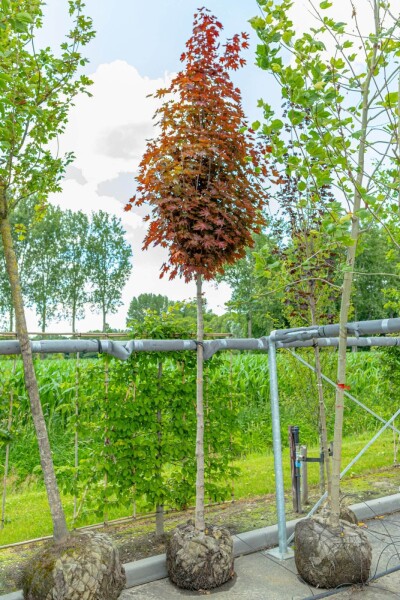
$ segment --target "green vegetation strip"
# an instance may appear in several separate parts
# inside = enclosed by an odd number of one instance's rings
[[[0,533],[0,545],[5,545],[44,536],[51,535],[51,520],[44,489],[35,484],[30,484],[20,491],[9,494],[7,502],[7,511],[8,517],[4,528]],[[270,453],[265,455],[253,454],[235,462],[235,466],[240,467],[240,472],[235,482],[235,498],[239,500],[274,493],[274,476],[273,455]],[[376,443],[360,460],[353,468],[347,478],[352,480],[350,487],[354,490],[363,483],[354,478],[359,475],[369,473],[393,465],[393,439],[391,434],[385,433]],[[355,439],[346,439],[343,448],[343,466],[347,464],[363,447],[372,436],[367,434]],[[309,486],[314,486],[318,485],[319,468],[318,464],[310,463],[308,467]],[[288,449],[284,453],[284,469],[285,487],[289,492],[290,486],[290,471]],[[69,522],[71,525],[73,501],[71,497],[65,495],[63,500]],[[114,507],[109,515],[110,520],[129,516],[123,508],[119,509]],[[88,515],[85,525],[92,524],[98,522],[95,515]],[[317,456],[319,451],[317,447],[309,448],[309,456]],[[346,481],[343,488],[350,486]]]

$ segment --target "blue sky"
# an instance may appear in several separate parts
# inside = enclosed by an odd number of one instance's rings
[[[85,52],[90,59],[90,70],[95,70],[99,65],[122,59],[135,66],[141,75],[156,79],[163,76],[165,71],[174,72],[180,68],[179,59],[186,41],[191,34],[193,15],[199,7],[206,6],[224,24],[224,36],[229,37],[238,32],[247,31],[251,36],[251,47],[245,56],[248,62],[244,68],[234,75],[234,79],[242,90],[246,112],[253,118],[256,114],[256,103],[258,98],[267,93],[268,88],[267,77],[254,64],[257,39],[248,21],[251,17],[261,13],[256,0],[209,0],[205,3],[194,0],[152,0],[147,2],[140,0],[86,0],[86,13],[92,17],[97,35]],[[67,17],[66,0],[48,0],[46,9],[47,19],[45,26],[47,43],[58,44],[62,32],[66,30]]]
[[[49,199],[62,207],[89,212],[101,209],[120,216],[127,231],[127,239],[133,248],[133,269],[131,278],[123,293],[124,306],[107,320],[113,327],[124,327],[127,308],[131,298],[145,292],[162,293],[175,300],[189,298],[195,295],[194,284],[188,285],[179,280],[159,280],[159,269],[167,256],[159,249],[142,252],[141,248],[146,229],[142,221],[143,209],[124,214],[123,205],[134,193],[134,176],[145,147],[145,140],[154,135],[152,116],[157,104],[146,95],[164,86],[170,77],[181,68],[179,58],[192,31],[193,14],[203,3],[193,0],[113,0],[87,0],[85,12],[92,17],[97,36],[84,53],[91,60],[84,71],[95,81],[91,89],[94,98],[79,97],[71,111],[67,131],[60,139],[61,151],[74,150],[76,160],[68,172],[61,194],[54,195]],[[256,0],[210,0],[205,4],[225,26],[221,41],[241,31],[247,31],[251,36],[251,48],[244,54],[248,64],[233,76],[235,83],[242,91],[243,105],[250,122],[258,118],[257,100],[261,97],[267,98],[271,88],[268,76],[254,65],[257,40],[247,20],[259,13]],[[57,49],[68,29],[69,21],[66,0],[47,0],[44,26],[38,37],[38,45],[45,44]],[[230,297],[229,287],[223,283],[217,290],[214,284],[206,284],[206,294],[210,308],[220,313],[224,311],[224,304]],[[100,316],[89,314],[79,325],[80,332],[100,326]],[[67,323],[52,323],[49,328],[54,331],[68,329]],[[30,315],[30,326],[34,328],[35,317]]]

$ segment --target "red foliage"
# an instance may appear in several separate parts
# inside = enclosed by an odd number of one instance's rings
[[[169,248],[169,264],[162,265],[161,276],[168,273],[171,279],[180,274],[188,281],[200,273],[206,279],[211,279],[227,265],[244,256],[246,247],[252,244],[252,233],[258,231],[263,221],[261,211],[266,197],[260,179],[265,173],[265,165],[260,165],[261,157],[255,146],[253,134],[248,131],[242,133],[245,122],[239,90],[232,85],[228,70],[239,68],[244,62],[240,55],[241,49],[247,47],[247,34],[237,35],[227,42],[220,54],[218,40],[222,26],[206,9],[201,9],[194,19],[193,35],[186,44],[186,52],[180,57],[186,66],[173,80],[168,89],[159,90],[155,96],[162,98],[169,96],[155,114],[162,132],[157,138],[149,142],[139,168],[137,196],[132,198],[127,206],[149,203],[152,208],[149,227],[144,244],[145,250],[151,244]]]

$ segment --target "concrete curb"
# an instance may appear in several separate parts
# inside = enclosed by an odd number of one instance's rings
[[[124,565],[127,577],[126,589],[167,577],[165,553],[163,554],[132,562]],[[277,545],[278,541],[278,532],[277,525],[258,529],[233,536],[235,557],[256,552],[265,548]],[[400,510],[400,493],[393,495],[353,505],[350,507],[355,513],[359,520],[367,520],[375,517],[392,513]],[[13,593],[0,596],[0,600],[23,600],[22,590]],[[301,519],[287,522],[287,537],[292,534],[295,526]]]
[[[374,517],[389,514],[400,510],[400,493],[357,504],[351,506],[351,508],[355,513],[358,519],[361,520],[373,519]]]

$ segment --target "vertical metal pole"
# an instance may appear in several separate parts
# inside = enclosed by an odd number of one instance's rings
[[[306,462],[307,456],[307,446],[303,445],[301,448],[302,466],[301,464],[302,476],[301,480],[302,490],[302,501],[303,505],[308,504],[308,477],[307,460]]]
[[[296,477],[295,472],[296,452],[294,442],[293,430],[293,426],[289,426],[288,431],[289,429],[289,448],[290,460],[291,472],[292,494],[292,499],[293,509],[296,513],[298,506],[296,492]]]
[[[301,475],[300,469],[301,467],[301,463],[299,459],[300,455],[299,434],[299,427],[294,425],[293,430],[293,436],[295,448],[295,462],[294,466],[296,493],[296,513],[302,513],[301,500],[301,487],[300,489]]]
[[[76,353],[75,374],[75,409],[74,442],[74,465],[75,469],[74,474],[74,487],[73,510],[73,522],[75,523],[77,517],[78,501],[78,478],[79,456],[79,423],[78,425],[79,417],[79,360],[80,354],[79,352]]]
[[[270,334],[268,347],[270,386],[270,394],[272,423],[275,481],[278,528],[279,550],[272,553],[282,560],[292,555],[288,551],[286,531],[286,524],[285,507],[282,454],[279,406],[278,383],[277,373],[275,337],[275,330]]]

